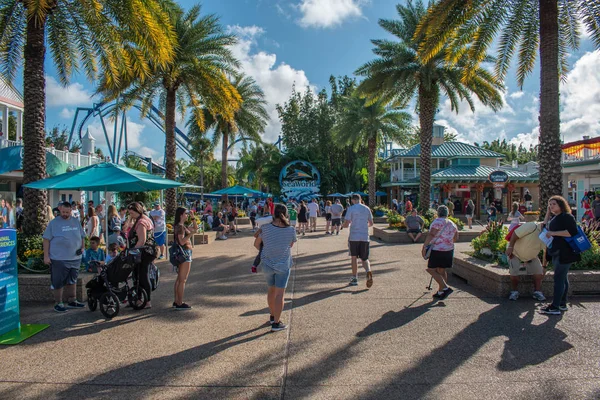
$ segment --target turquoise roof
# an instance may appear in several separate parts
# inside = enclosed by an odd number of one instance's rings
[[[504,158],[504,155],[469,144],[460,142],[446,142],[440,145],[436,145],[432,146],[432,158],[445,158],[468,157],[491,158]],[[398,158],[415,157],[420,157],[420,143],[408,149],[402,150],[388,159],[390,161]]]
[[[432,174],[432,178],[438,180],[442,179],[446,180],[450,179],[455,180],[465,179],[466,180],[478,180],[482,179],[487,180],[490,174],[495,171],[500,170],[497,168],[486,166],[454,166],[437,171]],[[523,172],[506,169],[500,169],[508,174],[509,181],[536,180],[540,178]]]
[[[487,182],[491,172],[499,170],[506,172],[509,177],[509,182],[535,182],[539,181],[539,176],[537,173],[531,174],[513,170],[505,169],[500,169],[488,166],[453,166],[448,168],[433,171],[431,177],[431,183],[434,184],[454,182]],[[402,182],[389,182],[382,185],[383,187],[398,186],[404,186],[408,187],[415,186],[419,186],[420,178],[415,178]]]

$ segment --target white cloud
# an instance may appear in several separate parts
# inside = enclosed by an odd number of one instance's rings
[[[485,106],[474,96],[475,111],[472,112],[467,102],[462,100],[459,104],[459,112],[452,111],[450,100],[446,99],[440,106],[440,110],[438,114],[439,119],[436,122],[444,121],[448,126],[452,126],[458,133],[459,140],[471,143],[476,142],[491,141],[498,138],[506,137],[507,125],[513,123],[515,112],[511,106],[507,103],[505,94],[502,95],[504,106],[498,112],[494,112],[491,108]]]
[[[64,107],[59,114],[61,118],[70,120],[74,117],[75,113],[75,110],[71,109]]]
[[[519,92],[514,92],[509,95],[508,97],[512,99],[518,99],[523,97],[525,93],[522,91],[517,91]]]
[[[600,65],[600,50],[596,50],[585,54],[576,62],[572,70],[568,73],[566,83],[561,85],[561,103],[562,108],[561,115],[561,134],[566,142],[577,140],[581,139],[583,135],[597,136],[600,135],[600,121],[598,117],[600,114],[600,76],[598,73],[598,65]]]
[[[539,140],[539,126],[534,128],[531,132],[527,133],[520,133],[508,141],[511,144],[515,144],[518,148],[518,146],[523,145],[523,147],[528,148],[532,145],[534,146],[538,144]]]
[[[296,6],[303,16],[299,19],[299,24],[304,27],[330,28],[340,25],[346,20],[352,18],[357,18],[362,16],[362,7],[367,2],[363,0],[303,0]]]
[[[91,105],[92,101],[91,93],[86,90],[82,84],[76,82],[68,85],[66,87],[60,84],[54,77],[46,75],[46,102],[48,107],[59,106]]]
[[[229,30],[238,34],[239,42],[232,50],[237,59],[240,60],[243,72],[254,78],[259,86],[263,89],[267,103],[267,110],[271,118],[264,133],[263,139],[267,142],[275,143],[281,131],[281,126],[276,109],[276,104],[282,104],[288,100],[294,84],[298,90],[304,90],[305,87],[310,86],[314,88],[310,83],[304,71],[295,69],[286,63],[277,63],[277,55],[265,52],[254,50],[257,45],[257,38],[266,33],[262,28],[254,26],[247,27],[229,26]]]
[[[144,145],[141,139],[142,133],[146,127],[146,125],[134,122],[127,119],[127,127],[128,149],[147,157],[155,157],[159,152]],[[104,150],[108,148],[108,145],[100,122],[95,121],[87,126],[91,134],[95,140],[96,147],[100,147]],[[112,143],[114,133],[113,128],[114,124],[114,120],[106,119],[105,122],[109,139]],[[121,149],[121,155],[124,151],[124,142]],[[119,139],[117,136],[117,146]],[[118,125],[120,128],[120,119]],[[104,154],[108,154],[107,150]]]

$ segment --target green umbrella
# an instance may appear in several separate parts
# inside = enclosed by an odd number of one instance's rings
[[[180,182],[164,179],[151,174],[145,173],[119,165],[110,163],[100,163],[45,179],[24,185],[26,187],[34,189],[63,190],[99,191],[122,192],[140,192],[173,188],[183,186]]]

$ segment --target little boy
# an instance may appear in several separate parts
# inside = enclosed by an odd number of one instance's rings
[[[90,247],[85,251],[84,260],[84,264],[87,272],[96,272],[93,266],[90,266],[90,262],[95,261],[99,262],[103,264],[105,260],[105,254],[104,250],[100,249],[99,246],[100,242],[100,238],[96,236],[90,237]]]
[[[107,264],[113,259],[117,257],[119,253],[118,252],[118,244],[116,243],[111,243],[108,247],[108,253],[106,257],[105,262]]]
[[[296,205],[292,203],[291,206],[288,211],[289,214],[290,226],[296,228],[297,222],[297,216]]]

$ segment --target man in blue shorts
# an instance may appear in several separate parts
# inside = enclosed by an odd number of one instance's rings
[[[85,250],[85,234],[79,221],[71,217],[71,205],[68,201],[59,205],[60,215],[49,222],[43,236],[44,263],[51,266],[51,281],[54,292],[55,303],[54,310],[60,313],[66,312],[68,308],[82,308],[86,306],[76,300],[76,286],[82,255]],[[63,303],[63,290],[65,286],[68,298],[67,308]]]
[[[167,236],[165,215],[165,211],[161,207],[160,202],[156,202],[153,204],[154,208],[149,214],[154,222],[155,229],[154,230],[154,238],[157,245],[160,250],[160,254],[158,259],[164,259],[166,252],[166,240]]]

